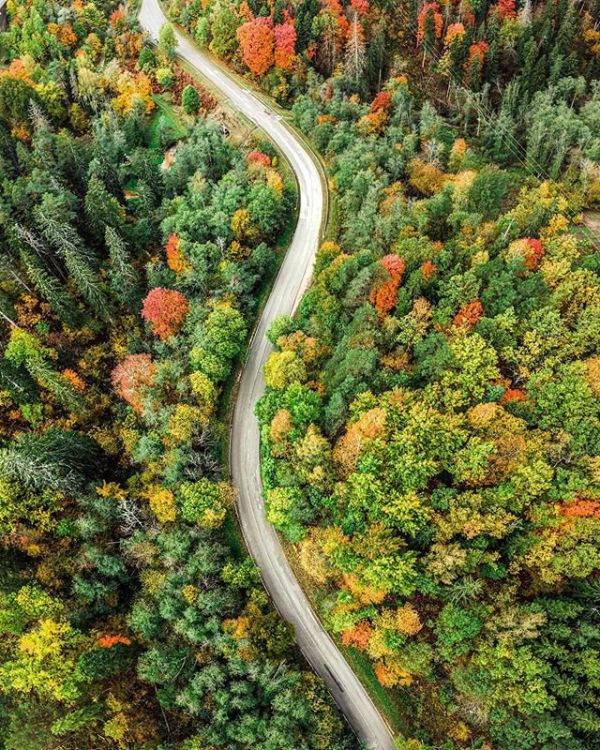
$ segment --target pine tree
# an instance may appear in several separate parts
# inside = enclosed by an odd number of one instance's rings
[[[181,99],[183,108],[187,114],[197,114],[200,104],[200,97],[196,88],[191,85],[187,85],[183,90]]]
[[[94,253],[83,242],[74,228],[68,224],[55,219],[46,205],[45,207],[35,207],[34,213],[45,239],[60,253],[71,276],[75,282],[84,300],[100,318],[105,319],[110,316],[110,310],[106,296],[103,290],[100,278],[96,270],[97,260]]]
[[[8,391],[12,399],[19,404],[28,403],[38,399],[39,393],[36,383],[27,372],[24,368],[15,365],[3,356],[0,360],[0,390]]]
[[[311,40],[312,21],[318,14],[320,10],[320,5],[319,0],[301,0],[298,6],[296,14],[297,47],[299,51],[304,51],[307,47]]]
[[[109,192],[101,178],[92,175],[88,184],[84,205],[86,217],[94,233],[99,237],[103,237],[105,226],[116,227],[120,226],[123,222],[125,213],[123,208],[115,197]]]
[[[105,243],[109,253],[110,263],[108,274],[111,291],[122,304],[139,303],[141,295],[139,275],[132,263],[131,258],[124,241],[113,227],[107,225],[105,233]]]
[[[81,321],[81,317],[77,310],[75,303],[63,286],[47,269],[40,259],[27,248],[23,246],[19,253],[20,259],[34,287],[50,305],[58,317],[71,328],[76,328]]]

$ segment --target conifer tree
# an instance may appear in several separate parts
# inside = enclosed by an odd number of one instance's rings
[[[109,253],[110,265],[108,274],[111,291],[119,301],[125,304],[139,301],[141,295],[139,274],[133,265],[131,258],[124,241],[117,231],[112,226],[107,226],[105,233],[105,243]]]

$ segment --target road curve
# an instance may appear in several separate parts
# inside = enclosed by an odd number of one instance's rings
[[[360,738],[373,750],[392,750],[395,746],[391,732],[362,685],[314,613],[286,558],[275,530],[266,520],[260,475],[258,424],[254,414],[255,404],[264,391],[262,369],[271,349],[265,333],[273,319],[282,314],[293,314],[310,281],[325,209],[325,199],[322,181],[315,159],[305,149],[293,131],[266,105],[184,36],[178,34],[178,54],[195,67],[228,98],[233,106],[266,132],[287,158],[298,180],[300,196],[299,218],[295,233],[253,337],[240,381],[231,433],[231,468],[233,481],[238,490],[238,512],[247,547],[259,567],[265,585],[279,612],[294,627],[298,644],[311,666],[325,681],[338,705]],[[142,0],[139,18],[141,24],[155,39],[165,19],[158,0]]]

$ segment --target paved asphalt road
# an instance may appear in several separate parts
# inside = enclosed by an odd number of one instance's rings
[[[370,747],[377,750],[393,750],[394,743],[389,729],[360,682],[318,620],[287,561],[276,533],[265,517],[259,466],[259,431],[253,408],[264,391],[262,368],[271,348],[265,334],[272,320],[279,315],[293,313],[311,279],[313,263],[319,240],[325,200],[321,177],[313,157],[307,152],[294,133],[275,113],[186,38],[178,34],[178,53],[201,72],[228,97],[232,105],[266,132],[287,157],[297,177],[300,191],[300,216],[294,236],[256,330],[241,378],[233,422],[231,441],[231,468],[234,483],[239,492],[238,511],[247,546],[260,569],[265,586],[282,616],[293,625],[300,648],[313,668],[326,682],[337,703],[361,739]],[[157,0],[143,0],[139,16],[142,26],[156,38],[165,19]]]

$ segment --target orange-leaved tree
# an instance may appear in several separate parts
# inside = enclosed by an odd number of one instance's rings
[[[383,270],[382,275],[376,282],[371,291],[370,300],[378,312],[381,318],[385,317],[395,308],[397,299],[397,293],[400,286],[405,269],[405,263],[398,255],[392,254],[388,254],[379,261],[379,264]]]
[[[243,61],[254,75],[260,76],[267,72],[274,64],[275,38],[272,19],[268,17],[259,17],[245,23],[236,31],[240,44]]]
[[[157,287],[150,291],[143,302],[142,317],[151,325],[153,333],[165,341],[169,339],[181,329],[189,308],[188,299],[178,291]]]

